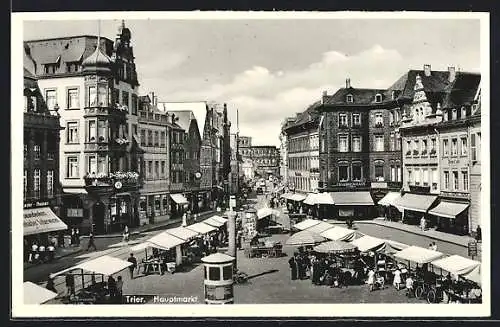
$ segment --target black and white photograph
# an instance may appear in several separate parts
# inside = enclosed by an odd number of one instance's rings
[[[12,18],[12,317],[100,317],[317,316],[405,316],[482,317],[490,315],[490,264],[489,17],[488,13],[376,12],[112,12],[54,13],[13,13]]]

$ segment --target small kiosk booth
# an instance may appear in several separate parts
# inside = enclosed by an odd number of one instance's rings
[[[233,266],[235,259],[234,257],[220,253],[216,253],[200,259],[204,264],[204,286],[205,304],[234,304],[233,283]]]

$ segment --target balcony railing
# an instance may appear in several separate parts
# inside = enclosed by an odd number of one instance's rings
[[[416,156],[419,154],[418,150],[413,150],[413,155]]]
[[[116,182],[120,182],[122,186],[137,186],[141,182],[140,175],[136,172],[124,172],[118,171],[118,172],[106,174],[104,173],[93,174],[89,174],[84,177],[85,185],[88,186],[98,186],[105,187],[116,186]]]
[[[431,155],[429,156],[436,156],[436,149],[431,149],[429,154]]]

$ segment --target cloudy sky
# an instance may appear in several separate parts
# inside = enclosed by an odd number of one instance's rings
[[[255,145],[277,145],[281,122],[287,117],[304,110],[309,104],[319,100],[324,89],[331,94],[344,85],[346,76],[350,78],[353,87],[384,88],[389,86],[409,68],[420,68],[425,64],[431,64],[432,69],[445,69],[452,64],[466,71],[480,71],[480,20],[392,19],[265,20],[127,20],[125,25],[131,29],[133,45],[142,93],[155,92],[161,101],[215,101],[228,104],[231,119],[235,121],[235,109],[239,109],[240,134],[251,136]],[[98,33],[98,21],[78,20],[74,21],[29,21],[24,23],[24,40]],[[120,20],[101,20],[101,35],[114,40]]]

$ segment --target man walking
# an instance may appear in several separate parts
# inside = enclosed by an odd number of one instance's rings
[[[133,253],[130,253],[130,256],[127,261],[133,264],[130,266],[129,267],[130,275],[131,279],[134,279],[133,272],[134,274],[134,269],[136,269],[137,265],[137,260],[134,256]]]
[[[93,232],[90,232],[89,237],[88,245],[86,251],[90,251],[88,250],[92,247],[95,252],[97,249],[95,243],[94,236]]]

